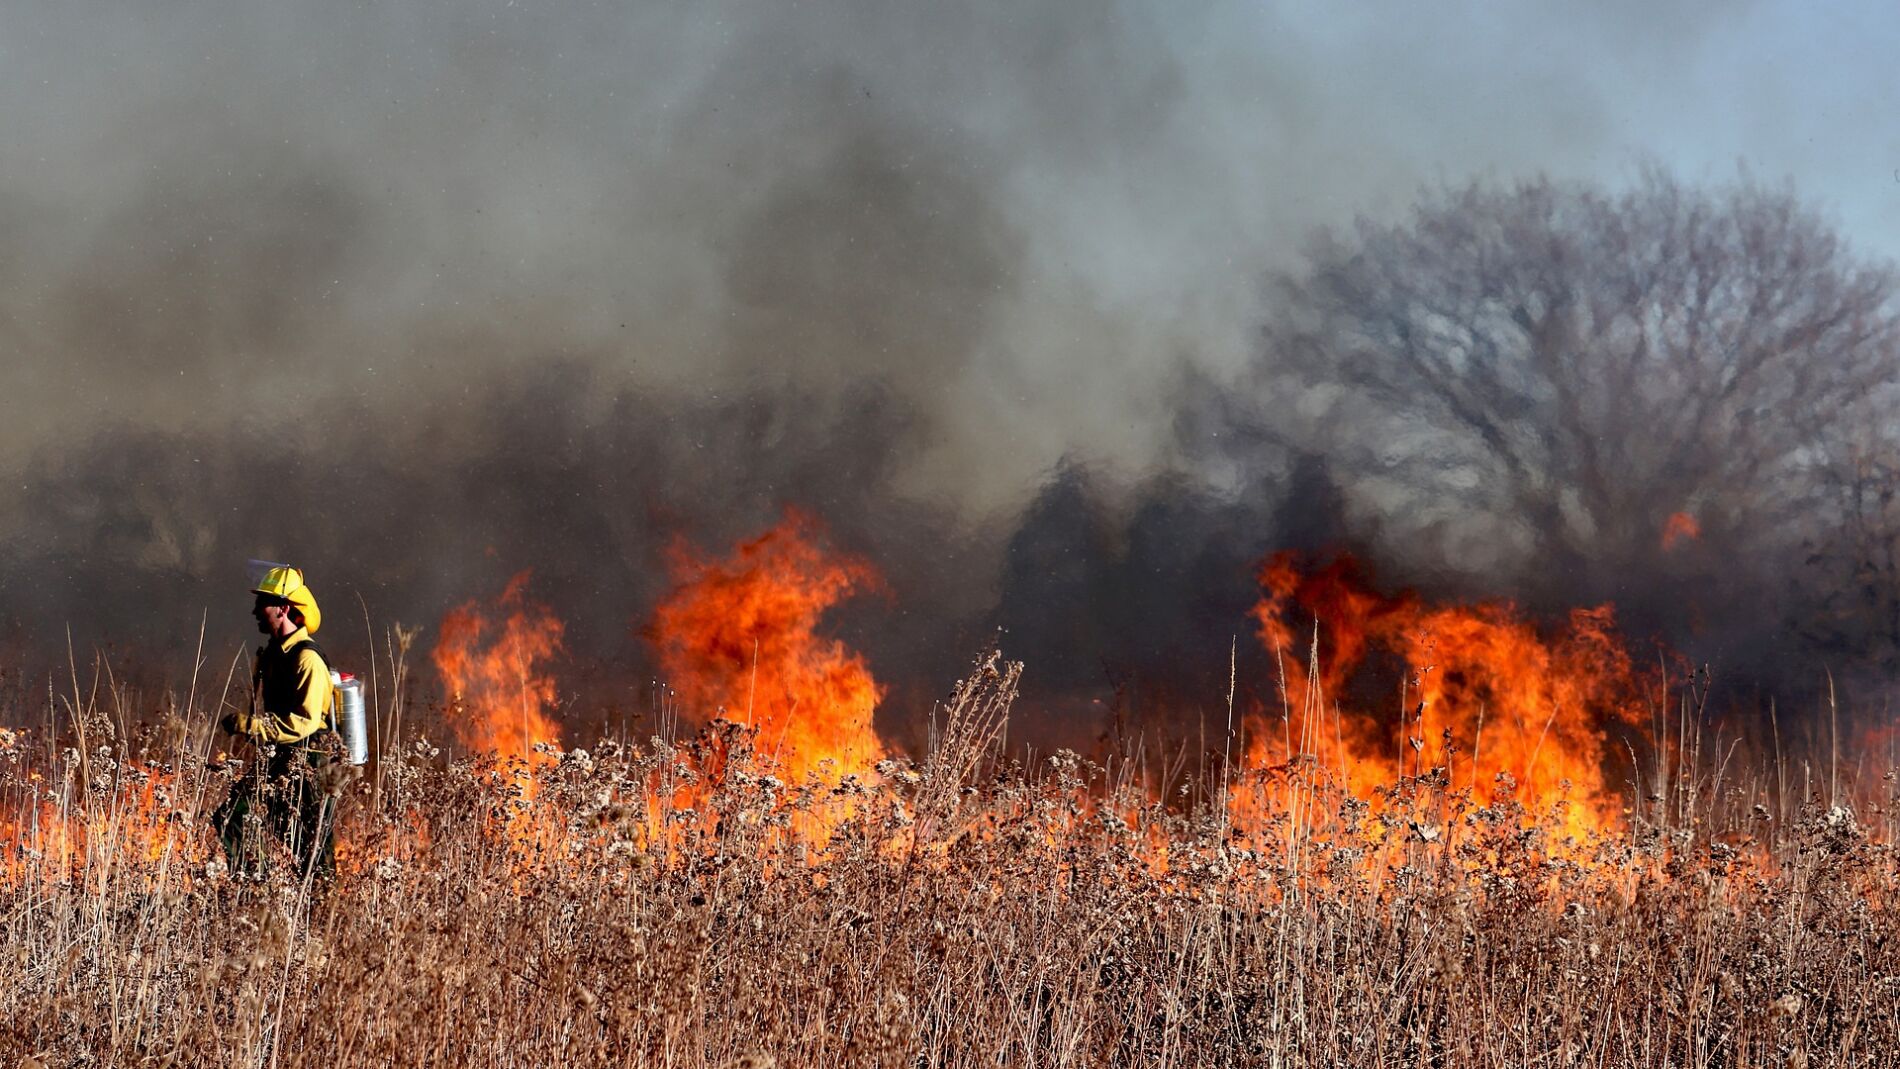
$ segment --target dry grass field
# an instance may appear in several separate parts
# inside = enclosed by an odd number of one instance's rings
[[[1101,758],[1031,753],[1008,741],[1022,668],[991,654],[934,710],[915,754],[897,754],[872,724],[886,693],[862,658],[819,627],[827,608],[877,578],[863,562],[827,554],[796,515],[722,559],[680,554],[675,586],[646,628],[667,686],[641,731],[586,743],[564,738],[556,676],[564,625],[518,578],[494,603],[456,607],[436,627],[424,661],[415,630],[391,629],[368,670],[375,743],[368,766],[315,781],[332,798],[339,843],[336,879],[302,877],[285,855],[263,874],[229,869],[208,820],[258,754],[213,732],[218,715],[246,699],[240,653],[222,690],[198,676],[155,725],[134,724],[141,703],[104,671],[64,692],[14,693],[8,720],[40,727],[0,734],[0,1066],[906,1066],[1537,1066],[1726,1067],[1900,1064],[1900,955],[1892,739],[1845,730],[1832,708],[1743,731],[1710,714],[1708,678],[1662,659],[1640,670],[1603,606],[1539,627],[1505,604],[1446,606],[1377,593],[1349,560],[1313,568],[1282,554],[1263,564],[1256,624],[1274,669],[1270,696],[1240,691],[1232,664],[1221,725],[1190,750],[1104,741]],[[1404,669],[1386,713],[1350,707],[1369,651]]]
[[[998,744],[1016,670],[991,660],[940,711],[931,752],[855,774],[780,784],[749,729],[723,724],[683,740],[536,749],[520,759],[458,759],[413,735],[358,777],[336,779],[343,861],[334,885],[297,880],[286,864],[259,880],[226,873],[204,823],[234,774],[214,758],[206,713],[130,738],[92,699],[78,706],[86,744],[9,733],[0,766],[0,1065],[411,1066],[1883,1066],[1900,1062],[1900,944],[1890,913],[1900,881],[1875,790],[1833,808],[1824,797],[1756,807],[1751,783],[1685,774],[1655,786],[1605,832],[1574,837],[1565,804],[1530,809],[1497,782],[1483,801],[1438,768],[1354,800],[1318,762],[1299,759],[1184,778],[1165,800],[1126,771],[1059,754],[1017,765]]]

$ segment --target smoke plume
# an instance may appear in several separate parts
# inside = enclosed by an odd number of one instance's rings
[[[1031,694],[1072,737],[1100,727],[1092,701],[1149,687],[1218,694],[1235,637],[1246,648],[1254,562],[1271,548],[1358,546],[1394,559],[1397,580],[1469,592],[1485,585],[1391,551],[1381,496],[1292,420],[1261,418],[1263,289],[1314,226],[1396,211],[1431,176],[1547,170],[1597,176],[1628,139],[1614,116],[1681,83],[1710,31],[1686,5],[1520,14],[1474,28],[1442,12],[1298,18],[1250,4],[745,2],[627,8],[413,0],[345,14],[320,3],[208,1],[162,5],[67,4],[6,13],[0,223],[0,335],[12,355],[0,412],[0,609],[19,657],[108,646],[181,671],[205,625],[212,652],[248,641],[242,562],[271,557],[307,567],[346,655],[365,656],[353,617],[421,624],[531,568],[530,591],[570,621],[568,650],[599,702],[638,705],[651,674],[636,631],[664,586],[663,548],[676,538],[720,547],[800,505],[885,572],[891,593],[850,606],[837,622],[912,708],[939,691],[990,640],[1030,662]],[[1641,76],[1610,84],[1594,74],[1609,56]],[[1518,45],[1559,34],[1563,58]]]

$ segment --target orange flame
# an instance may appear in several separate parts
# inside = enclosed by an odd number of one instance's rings
[[[1699,539],[1701,532],[1700,524],[1696,517],[1685,511],[1678,511],[1670,515],[1664,523],[1660,543],[1662,550],[1666,552],[1678,548],[1681,544]]]
[[[713,561],[676,542],[671,554],[675,587],[657,607],[648,634],[658,653],[662,671],[690,716],[708,719],[716,715],[757,729],[756,751],[792,783],[814,775],[832,783],[847,774],[863,774],[886,753],[873,727],[873,712],[885,693],[860,655],[817,632],[824,612],[857,591],[881,588],[881,580],[867,561],[821,551],[817,522],[789,509],[783,522],[759,537],[741,544],[728,559]]]
[[[1302,573],[1291,553],[1267,560],[1259,575],[1264,594],[1254,611],[1264,645],[1279,656],[1288,696],[1281,724],[1257,718],[1248,755],[1254,767],[1306,758],[1335,773],[1353,794],[1369,799],[1377,787],[1438,769],[1483,806],[1508,794],[1538,813],[1561,807],[1565,830],[1576,836],[1621,826],[1621,812],[1602,771],[1609,725],[1641,723],[1644,705],[1632,664],[1616,633],[1611,606],[1574,610],[1563,627],[1542,635],[1507,602],[1435,607],[1408,593],[1388,598],[1375,593],[1354,561],[1344,557],[1310,573]],[[1340,706],[1348,688],[1375,649],[1404,665],[1404,702],[1397,718]]]
[[[104,789],[87,792],[76,782],[60,793],[72,800],[63,805],[48,798],[28,802],[10,814],[0,814],[0,889],[31,881],[57,883],[77,878],[102,882],[112,867],[130,865],[155,870],[169,862],[187,867],[203,860],[208,847],[184,808],[185,800],[176,797],[175,778],[169,771],[128,760],[94,782]],[[38,772],[30,780],[34,785],[43,782]],[[0,736],[12,736],[1,728]]]
[[[497,628],[475,601],[446,613],[432,658],[457,713],[451,724],[462,742],[472,750],[532,761],[548,759],[536,746],[558,746],[559,730],[549,713],[558,699],[554,678],[545,671],[545,664],[561,652],[565,626],[547,607],[529,600],[524,593],[531,573],[525,571],[512,578],[492,610],[505,618]]]

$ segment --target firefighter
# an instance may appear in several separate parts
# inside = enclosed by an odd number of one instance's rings
[[[335,736],[332,730],[333,685],[326,655],[310,636],[320,628],[321,615],[314,595],[298,568],[271,567],[256,587],[253,614],[266,640],[257,652],[249,708],[226,715],[222,728],[255,744],[261,752],[215,817],[229,862],[235,871],[256,875],[262,873],[269,838],[284,844],[298,861],[300,877],[312,873],[327,877],[333,872],[333,810],[324,773],[334,763]]]

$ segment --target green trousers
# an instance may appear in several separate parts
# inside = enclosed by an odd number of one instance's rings
[[[256,762],[236,784],[213,818],[233,873],[262,877],[268,870],[272,853],[281,845],[296,860],[299,879],[311,873],[327,878],[334,874],[334,833],[335,801],[322,790],[317,772],[333,759],[302,744],[278,745],[269,759]]]

